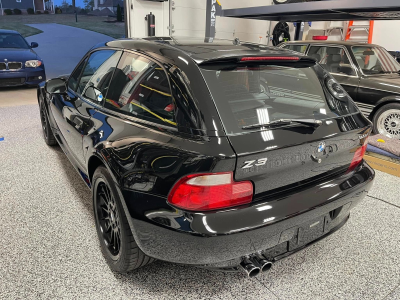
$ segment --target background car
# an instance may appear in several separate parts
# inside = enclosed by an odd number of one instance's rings
[[[0,87],[12,86],[29,85],[35,86],[46,79],[44,62],[33,49],[39,46],[37,43],[33,42],[29,45],[28,43],[18,32],[9,30],[0,30]]]
[[[333,42],[329,41],[325,42],[317,41],[298,41],[282,43],[279,47],[303,53],[316,59],[326,70],[330,72],[341,85],[345,88],[348,93],[357,104],[360,109],[373,123],[373,128],[375,133],[383,134],[389,137],[399,139],[400,135],[400,64],[382,47],[378,45],[352,42]]]
[[[44,139],[48,145],[59,144],[92,192],[97,232],[103,253],[110,267],[117,272],[128,272],[158,259],[171,262],[230,271],[243,270],[250,278],[270,269],[272,262],[291,254],[336,230],[348,221],[351,209],[360,203],[372,185],[375,173],[363,160],[371,125],[336,81],[312,59],[286,50],[254,44],[220,40],[205,44],[203,39],[150,38],[153,40],[117,40],[96,47],[89,51],[68,78],[55,78],[39,85],[38,96]]]

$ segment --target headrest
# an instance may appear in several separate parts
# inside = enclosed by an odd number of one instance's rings
[[[327,50],[327,54],[329,55],[340,54],[340,50],[341,50],[340,48],[328,47]]]
[[[312,54],[309,56],[317,60],[317,62],[320,62],[321,58],[321,55],[316,53],[314,54]]]
[[[334,54],[336,55],[331,55],[331,61],[334,62],[341,62],[342,58],[340,54]]]

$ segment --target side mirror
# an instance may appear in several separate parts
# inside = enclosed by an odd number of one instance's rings
[[[375,55],[375,52],[371,50],[367,50],[363,52],[363,54],[364,56]]]
[[[339,70],[342,74],[343,73],[347,75],[354,76],[356,75],[356,73],[354,69],[351,65],[347,64],[341,64]]]
[[[103,96],[100,90],[95,87],[94,87],[93,83],[89,83],[89,84],[83,94],[84,97],[93,101],[102,102],[103,100]]]
[[[55,78],[55,79],[48,80],[45,85],[45,90],[47,93],[54,94],[65,94],[67,90],[66,83],[67,82],[63,79],[59,78]]]
[[[40,45],[38,43],[34,42],[31,43],[31,48],[36,48]]]

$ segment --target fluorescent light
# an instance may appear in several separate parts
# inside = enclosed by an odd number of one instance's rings
[[[255,208],[259,211],[265,211],[273,208],[271,207],[273,206],[267,205],[259,207]]]
[[[206,216],[203,216],[202,220],[204,225],[208,231],[212,233],[216,233],[216,231],[212,230],[207,223],[206,218]]]
[[[274,220],[276,218],[274,217],[269,217],[271,218],[264,219],[263,223],[266,223]]]
[[[178,58],[184,62],[188,65],[189,65],[189,62],[185,59],[182,57],[178,56]]]

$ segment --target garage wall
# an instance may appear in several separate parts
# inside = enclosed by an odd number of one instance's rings
[[[156,36],[169,36],[169,30],[168,28],[169,24],[169,2],[155,2],[139,0],[126,0],[126,11],[128,12],[125,17],[128,28],[128,37],[143,37],[148,36],[147,29],[147,22],[144,17],[151,12],[155,15],[156,19]]]
[[[126,0],[128,14],[126,16],[129,27],[129,37],[142,37],[147,36],[147,23],[144,18],[148,13],[152,12],[156,17],[156,36],[169,36],[169,32],[170,2],[156,2],[140,0]],[[173,28],[172,36],[188,36],[205,37],[206,0],[169,0],[174,4],[171,13]],[[267,44],[268,40],[266,37],[269,30],[272,31],[277,22],[217,17],[216,33],[216,37],[229,39],[238,38],[242,40]],[[393,21],[376,21],[374,30],[373,43],[380,45],[391,51],[400,51],[400,39],[396,35],[396,30],[400,25],[400,20]],[[220,0],[223,9],[269,5],[272,5],[272,0]],[[312,35],[322,35],[327,27],[332,26],[347,26],[346,22],[334,22],[330,25],[329,22],[313,22],[311,28],[306,24],[305,26],[304,39],[312,39]],[[340,34],[336,31],[333,36],[329,36],[329,40],[340,40]],[[289,23],[291,30],[292,41],[294,36],[294,28],[293,23]]]
[[[171,15],[173,27],[173,36],[188,36],[205,37],[206,19],[206,0],[173,0],[173,9],[171,9]],[[147,24],[144,19],[145,15],[151,12],[156,15],[156,35],[161,36],[165,36],[169,35],[169,2],[154,2],[139,0],[127,0],[127,7],[130,12],[127,16],[128,20],[130,32],[129,37],[142,37],[147,35]],[[240,19],[217,17],[216,34],[216,38],[225,38],[230,39],[237,38],[248,41],[267,43],[266,35],[269,29],[270,21],[265,21]],[[236,8],[246,6],[246,7],[267,5],[272,4],[272,0],[249,0],[244,3],[243,0],[220,0],[223,9]]]
[[[172,12],[172,23],[174,26],[174,31],[173,35],[178,36],[192,36],[203,37],[205,36],[206,18],[206,0],[174,0],[175,8]],[[266,43],[267,41],[266,35],[269,29],[270,21],[251,20],[219,17],[218,17],[217,16],[216,31],[216,37],[230,39],[238,38],[246,41]],[[272,4],[272,0],[249,0],[244,3],[243,0],[220,0],[223,9],[227,9],[243,7],[259,6]]]
[[[375,21],[373,39],[373,43],[380,45],[390,51],[400,51],[400,38],[397,31],[400,26],[400,20],[393,20],[391,21]]]

